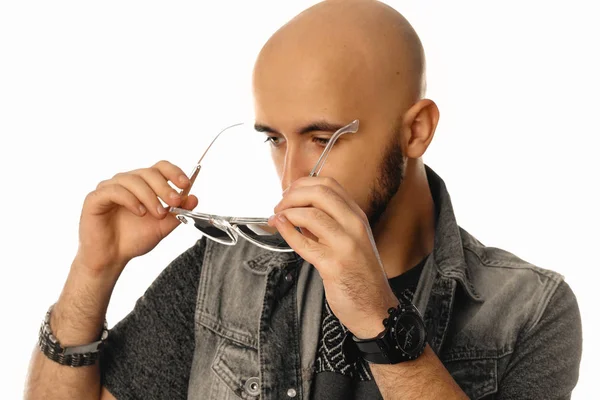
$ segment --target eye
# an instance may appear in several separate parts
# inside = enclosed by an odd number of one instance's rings
[[[312,141],[320,145],[325,146],[329,143],[330,139],[330,138],[313,137]]]
[[[267,136],[266,140],[264,141],[265,143],[269,142],[273,147],[277,147],[283,143],[284,139],[280,137],[276,136]]]
[[[266,143],[270,143],[272,147],[278,147],[285,142],[285,139],[281,137],[277,136],[267,136],[267,137],[264,142]],[[315,143],[321,146],[325,146],[329,143],[330,139],[330,138],[317,137],[313,137],[312,140]]]

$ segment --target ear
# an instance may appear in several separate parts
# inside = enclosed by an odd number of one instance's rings
[[[422,99],[409,108],[405,114],[403,119],[402,130],[402,144],[405,157],[415,159],[420,158],[425,152],[432,141],[439,119],[439,110],[436,104],[431,99]]]

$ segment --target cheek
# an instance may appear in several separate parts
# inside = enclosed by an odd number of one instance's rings
[[[371,182],[364,173],[360,172],[355,174],[349,175],[344,174],[342,177],[338,174],[334,177],[344,189],[344,190],[357,205],[365,211],[366,211],[365,207],[368,207],[369,194],[371,190]]]
[[[371,167],[362,163],[358,163],[345,171],[344,176],[339,177],[338,181],[355,202],[356,202],[363,211],[368,212],[370,205],[370,198],[372,190],[376,177]]]

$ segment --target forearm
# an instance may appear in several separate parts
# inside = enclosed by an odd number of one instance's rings
[[[418,359],[393,365],[375,364],[370,365],[373,376],[384,399],[389,400],[399,399],[404,400],[451,399],[468,399],[428,344],[424,352]]]
[[[100,335],[111,294],[116,282],[116,277],[101,276],[88,274],[81,266],[74,262],[61,294],[51,313],[50,325],[54,335],[63,347],[81,345],[96,341]],[[96,399],[100,398],[100,369],[97,361],[93,366],[73,367],[62,365],[47,358],[36,345],[33,351],[25,391],[25,399],[56,399],[75,398]]]

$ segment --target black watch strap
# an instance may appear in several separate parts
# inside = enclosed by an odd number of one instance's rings
[[[360,353],[360,357],[367,361],[371,363],[380,364],[389,364],[394,363],[388,357],[387,350],[379,347],[377,341],[373,341],[365,342],[357,341],[355,337],[351,339],[355,341],[355,344],[358,348]]]
[[[373,338],[367,339],[358,339],[352,333],[348,331],[342,345],[343,353],[347,362],[354,363],[359,357],[371,363],[380,364],[394,364],[415,359],[421,355],[425,347],[426,341],[426,336],[424,323],[420,314],[416,308],[412,303],[401,302],[399,306],[388,310],[389,317],[382,322],[385,328],[380,334]],[[396,323],[400,320],[410,323],[415,329],[415,340],[407,349],[398,344],[395,329],[397,328]]]

